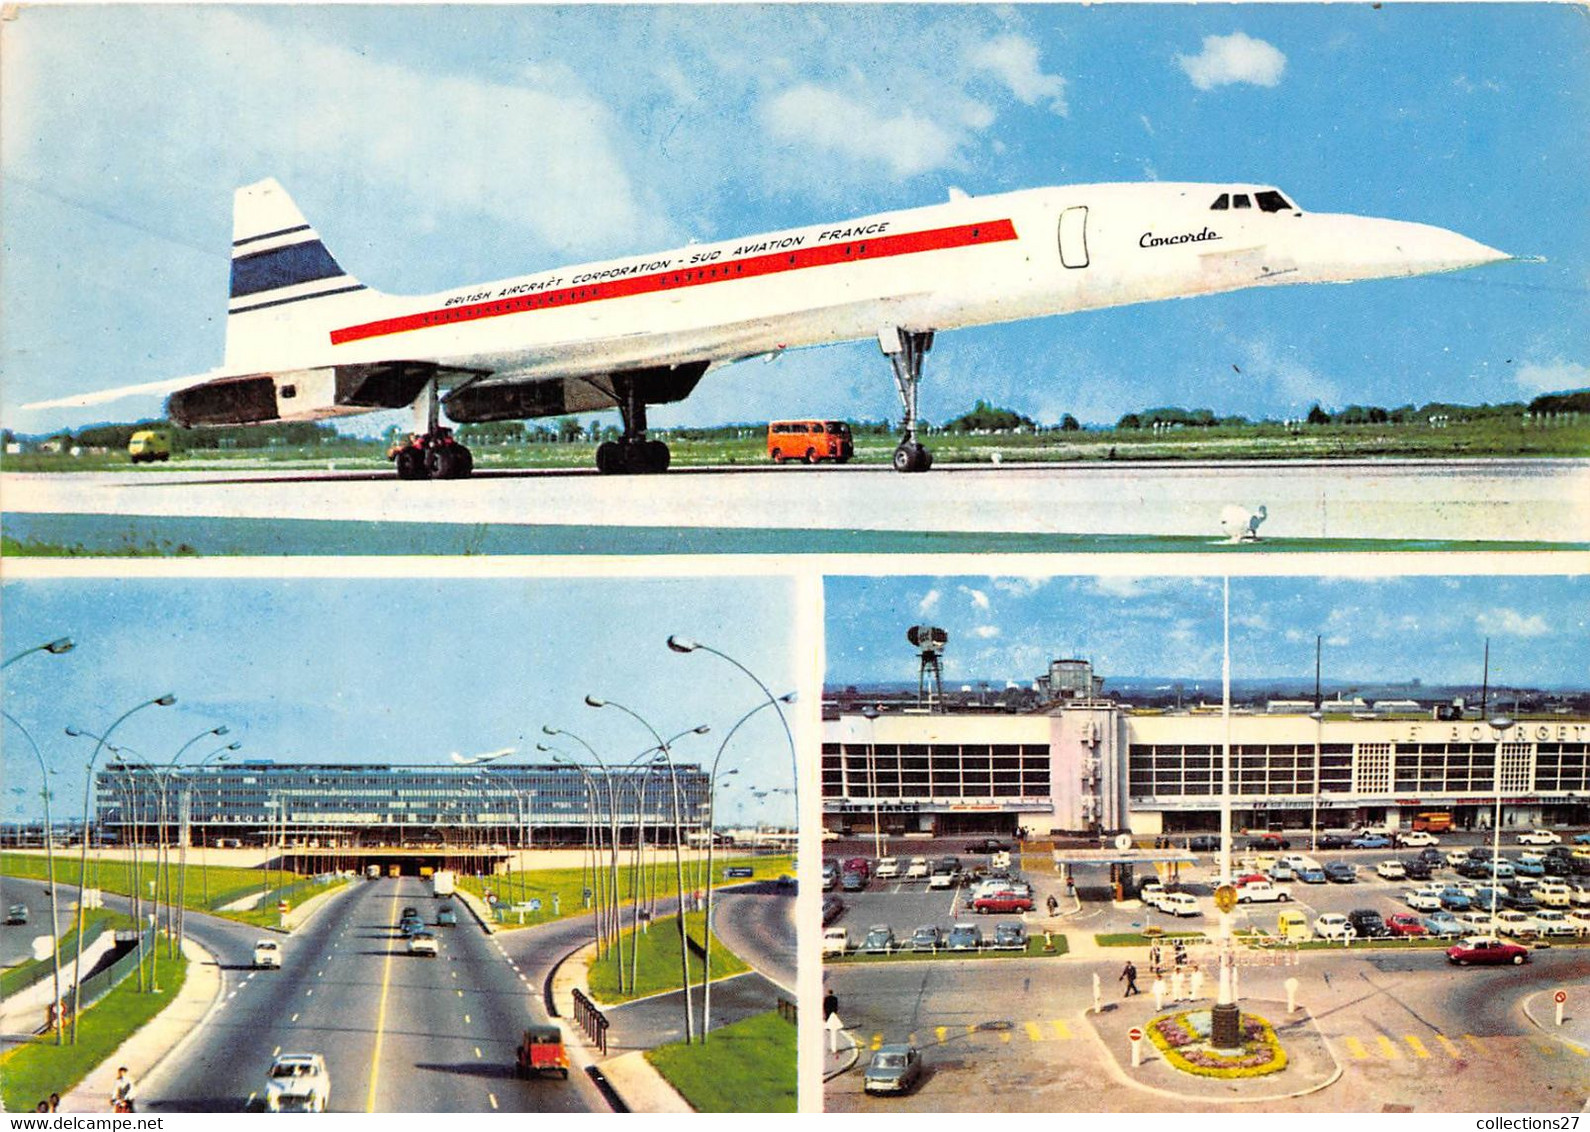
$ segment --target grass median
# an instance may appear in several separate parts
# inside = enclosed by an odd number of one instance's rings
[[[5,971],[0,977],[0,998],[6,998],[43,979],[53,977],[53,960],[47,955],[44,959],[31,960]],[[104,909],[93,909],[85,912],[84,938],[85,946],[91,942],[103,931],[133,927],[130,917]],[[62,926],[68,928],[61,938],[57,951],[62,958],[63,968],[73,962],[77,937],[75,912],[69,915],[63,907],[61,916]]]
[[[773,1010],[711,1031],[705,1044],[670,1044],[646,1052],[645,1057],[698,1112],[795,1112],[797,1100],[797,1026]]]
[[[161,991],[141,994],[135,971],[98,1003],[82,1012],[77,1028],[77,1044],[55,1046],[52,1032],[17,1046],[0,1056],[0,1094],[9,1113],[33,1112],[37,1102],[53,1093],[65,1094],[117,1050],[121,1043],[161,1012],[179,994],[187,975],[187,958],[166,959],[160,965]]]
[[[459,875],[455,885],[483,899],[488,892],[497,897],[502,930],[530,927],[590,911],[583,892],[594,886],[588,868],[566,867],[487,877]],[[653,893],[665,900],[676,891],[675,865],[671,853],[663,853],[637,870],[630,864],[621,864],[618,873],[618,890],[626,924],[630,918],[628,908],[637,880],[643,894]],[[786,854],[773,856],[714,858],[714,888],[772,880],[794,874],[793,858]],[[704,883],[704,859],[685,861],[685,886],[688,891],[698,890]],[[751,869],[750,877],[724,877],[725,869]],[[599,880],[605,895],[611,877],[605,867]],[[534,912],[527,907],[532,901],[540,904]]]
[[[615,1004],[681,989],[682,977],[678,917],[667,917],[654,922],[637,937],[628,929],[621,934],[621,946],[606,953],[602,959],[591,963],[588,976],[589,989],[593,997],[605,1004]],[[705,913],[695,912],[686,915],[691,986],[697,986],[703,970]],[[740,974],[751,969],[713,935],[711,971],[714,979]],[[618,990],[618,961],[621,954],[623,961],[626,990]],[[639,954],[635,957],[630,950],[636,937],[639,941]],[[636,975],[633,987],[628,985],[632,970]]]

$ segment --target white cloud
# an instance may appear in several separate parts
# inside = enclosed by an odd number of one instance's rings
[[[917,611],[921,615],[926,615],[932,612],[938,605],[941,598],[941,592],[936,588],[928,591],[918,603]]]
[[[763,107],[763,124],[776,139],[826,151],[865,165],[884,165],[894,176],[911,176],[955,164],[958,138],[932,119],[906,109],[886,116],[867,103],[820,84],[805,83],[777,95]]]
[[[1269,619],[1261,613],[1239,613],[1233,615],[1231,619],[1233,625],[1245,628],[1261,631],[1268,631],[1271,627]]]
[[[1140,596],[1148,592],[1143,579],[1133,577],[1111,576],[1100,576],[1093,581],[1093,588],[1099,593],[1120,598],[1130,598]]]
[[[1242,380],[1250,387],[1256,383],[1263,383],[1271,389],[1274,397],[1304,409],[1316,402],[1327,405],[1336,404],[1343,399],[1338,385],[1318,373],[1300,358],[1280,350],[1268,339],[1249,339],[1234,343],[1242,358]]]
[[[1524,614],[1509,608],[1496,608],[1479,613],[1475,620],[1479,628],[1484,632],[1503,636],[1538,637],[1547,635],[1550,631],[1549,625],[1541,614]]]
[[[986,592],[964,585],[959,587],[960,592],[966,595],[974,607],[981,610],[988,610],[992,607]]]
[[[971,631],[971,635],[977,638],[986,640],[995,638],[999,636],[1001,631],[998,626],[988,625],[976,626]]]
[[[1057,115],[1066,116],[1069,111],[1065,98],[1066,80],[1063,76],[1044,73],[1040,65],[1038,47],[1027,38],[1013,33],[993,38],[975,46],[970,52],[969,60],[974,69],[986,71],[995,75],[1019,101],[1026,105],[1032,105],[1047,99],[1050,110]]]
[[[1006,576],[993,579],[992,584],[995,589],[1010,596],[1020,598],[1030,597],[1045,587],[1051,579],[1047,577]]]
[[[1570,391],[1590,387],[1590,366],[1557,357],[1546,363],[1527,362],[1520,366],[1515,375],[1515,380],[1521,388],[1537,393]]]
[[[1219,86],[1240,83],[1269,87],[1277,86],[1286,66],[1286,56],[1271,44],[1238,32],[1228,36],[1206,36],[1203,40],[1203,51],[1195,56],[1177,55],[1175,60],[1199,90],[1209,90]]]

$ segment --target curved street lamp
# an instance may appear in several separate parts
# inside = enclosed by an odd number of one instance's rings
[[[71,651],[75,648],[75,642],[69,637],[64,637],[26,649],[12,656],[0,664],[0,670],[7,667],[26,656],[42,651],[57,655],[63,654]]]
[[[71,1044],[76,1045],[80,1005],[81,962],[85,913],[87,853],[89,837],[89,809],[93,780],[93,768],[100,752],[105,746],[110,735],[129,717],[139,711],[152,706],[171,706],[177,701],[174,693],[167,693],[138,704],[124,712],[98,737],[93,751],[85,767],[85,778],[77,924],[73,982],[72,1037]],[[65,733],[75,736],[87,733],[68,725]]]
[[[212,759],[222,762],[226,760],[226,753],[240,750],[243,745],[240,739],[218,747],[199,760],[190,773],[183,776],[183,788],[179,796],[179,883],[177,903],[177,950],[180,951],[185,941],[185,901],[186,859],[191,837],[191,799],[194,782],[191,776],[201,770]],[[208,907],[207,872],[201,862],[201,870],[205,903]],[[213,733],[220,735],[228,733],[224,725]]]
[[[672,787],[675,832],[676,885],[682,980],[684,1003],[685,1043],[690,1045],[693,1040],[693,1023],[683,881],[682,840],[682,827],[677,773],[668,743],[651,723],[632,709],[618,702],[588,694],[585,698],[587,705],[594,708],[613,707],[628,715],[644,726],[654,737],[661,755],[668,763]]]
[[[556,764],[571,767],[580,774],[587,793],[587,829],[588,841],[591,851],[591,883],[588,890],[596,905],[593,917],[593,940],[600,954],[602,939],[602,887],[600,863],[600,844],[598,807],[600,798],[589,772],[580,764],[562,752],[543,743],[537,743],[537,749],[552,754],[552,761]]]
[[[1499,865],[1500,859],[1503,789],[1503,748],[1507,732],[1513,728],[1515,721],[1509,717],[1500,715],[1489,719],[1489,725],[1495,734],[1495,807],[1493,829],[1491,904],[1491,918],[1490,931],[1494,933],[1497,929],[1496,919],[1499,890]]]
[[[700,1041],[706,1045],[710,1028],[710,961],[712,936],[713,858],[716,836],[715,790],[719,764],[728,744],[740,727],[759,712],[779,702],[793,705],[797,693],[791,692],[775,701],[761,703],[744,714],[730,727],[720,744],[708,778],[708,823],[707,876],[705,890],[705,943],[702,988],[703,1015]],[[733,774],[739,771],[735,768],[726,773]]]
[[[792,783],[796,790],[795,802],[797,818],[800,812],[799,772],[796,749],[792,732],[782,706],[783,698],[774,696],[767,684],[742,662],[714,647],[674,633],[668,637],[666,642],[669,649],[677,653],[686,654],[698,651],[710,653],[729,663],[753,681],[776,711],[785,734],[791,761]]]
[[[620,972],[620,984],[622,984],[623,947],[618,918],[618,890],[619,830],[614,781],[607,763],[590,743],[577,734],[543,724],[542,731],[549,736],[562,736],[572,739],[584,748],[601,768],[606,783],[610,823],[609,908],[606,916],[599,914],[598,918],[604,925],[602,938],[608,938],[608,948],[617,947]],[[599,959],[601,949],[598,945]]]
[[[11,713],[0,711],[0,716],[15,726],[25,737],[39,764],[41,775],[41,792],[44,808],[45,840],[51,911],[51,947],[53,959],[53,989],[52,1008],[57,1047],[64,1043],[64,1022],[61,1009],[61,975],[58,900],[53,857],[53,827],[50,808],[49,772],[37,743],[25,728]]]

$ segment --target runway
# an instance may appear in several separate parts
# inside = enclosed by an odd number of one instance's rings
[[[941,466],[922,476],[873,467],[681,468],[659,476],[621,477],[567,470],[488,472],[466,480],[401,482],[388,472],[139,470],[0,476],[6,535],[103,554],[138,549],[220,555],[888,553],[1562,549],[1590,548],[1590,459],[1434,461],[1093,463]],[[1221,538],[1220,513],[1230,504],[1267,509],[1259,545],[1231,547]]]

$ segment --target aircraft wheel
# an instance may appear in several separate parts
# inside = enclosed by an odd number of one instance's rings
[[[430,449],[426,452],[425,467],[430,478],[439,480],[455,478],[458,464],[456,454],[451,447],[443,446]]]
[[[424,457],[419,450],[409,447],[399,450],[394,458],[394,462],[398,478],[402,480],[411,480],[423,478],[426,473]]]
[[[455,445],[457,456],[457,469],[456,473],[457,478],[464,478],[471,475],[473,470],[473,457],[470,449],[462,445]]]
[[[903,443],[894,451],[893,466],[897,472],[917,472],[926,471],[931,465],[931,456],[922,445],[915,443]]]
[[[661,473],[666,471],[671,463],[671,452],[667,444],[661,441],[646,441],[643,446],[645,454],[643,462],[645,472],[650,473]]]
[[[607,441],[600,444],[596,450],[595,459],[598,471],[603,474],[614,474],[625,471],[623,453],[618,443]]]

